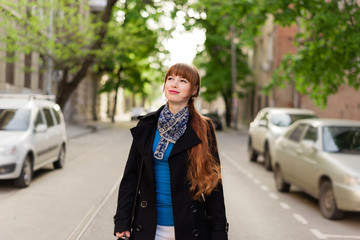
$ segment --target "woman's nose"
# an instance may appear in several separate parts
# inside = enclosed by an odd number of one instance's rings
[[[178,87],[178,80],[176,79],[175,78],[172,82],[172,87]]]

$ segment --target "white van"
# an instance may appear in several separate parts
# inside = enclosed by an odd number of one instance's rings
[[[15,94],[0,94],[0,179],[14,179],[15,187],[22,188],[29,186],[33,176],[33,172],[50,163],[52,163],[55,169],[62,168],[65,163],[65,156],[67,140],[65,122],[60,107],[54,101],[54,96]]]

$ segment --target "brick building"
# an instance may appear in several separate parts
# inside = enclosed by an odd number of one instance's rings
[[[240,117],[242,122],[249,123],[260,109],[267,107],[295,107],[313,109],[319,117],[330,118],[339,118],[360,120],[360,91],[355,91],[354,89],[344,85],[339,88],[337,94],[329,96],[326,109],[322,109],[315,106],[311,101],[308,96],[302,96],[296,91],[293,84],[288,84],[283,88],[274,88],[268,97],[260,91],[271,79],[274,71],[279,65],[284,55],[288,53],[295,53],[296,49],[293,43],[294,37],[298,30],[296,25],[288,27],[282,27],[274,23],[272,16],[269,16],[265,24],[262,29],[260,36],[256,38],[256,43],[253,49],[248,49],[249,64],[254,74],[250,78],[255,83],[255,87],[251,90],[247,92],[246,97],[240,101]]]

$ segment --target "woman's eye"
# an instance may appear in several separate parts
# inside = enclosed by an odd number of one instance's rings
[[[172,77],[168,77],[167,81],[168,80],[173,80],[173,78]]]
[[[181,79],[181,82],[187,83],[188,81],[185,79]]]

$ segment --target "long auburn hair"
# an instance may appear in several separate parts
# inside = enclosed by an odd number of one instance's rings
[[[190,192],[195,200],[202,200],[202,193],[206,196],[211,194],[212,191],[215,190],[221,178],[220,169],[220,165],[211,152],[211,147],[215,148],[216,142],[215,135],[210,134],[209,123],[212,124],[210,120],[199,114],[194,105],[194,99],[199,96],[201,81],[199,73],[195,66],[183,63],[177,63],[170,67],[165,76],[165,83],[167,80],[168,76],[179,76],[186,79],[190,82],[192,91],[197,90],[195,94],[189,99],[188,106],[190,110],[190,122],[192,127],[200,139],[201,143],[192,148],[189,153],[189,157],[187,179],[190,184]]]

